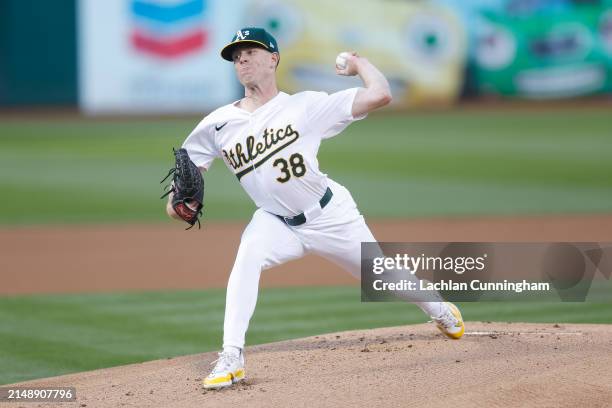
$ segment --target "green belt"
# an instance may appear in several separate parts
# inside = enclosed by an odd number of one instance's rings
[[[293,217],[285,217],[275,214],[279,219],[285,223],[290,226],[298,226],[303,224],[307,221],[304,213],[299,214]],[[326,191],[320,200],[319,199],[319,204],[322,209],[330,202],[333,195],[333,193],[329,187],[326,190]]]

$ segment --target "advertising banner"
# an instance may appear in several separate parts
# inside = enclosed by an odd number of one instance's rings
[[[391,2],[371,0],[360,1],[357,7],[351,0],[337,0],[332,2],[320,0],[251,0],[246,3],[245,25],[260,26],[270,31],[278,41],[281,53],[281,60],[278,70],[278,82],[280,87],[288,92],[296,92],[306,89],[331,92],[362,84],[357,78],[347,78],[336,75],[334,67],[336,56],[343,51],[356,51],[370,60],[385,74],[391,86],[395,107],[402,107],[452,103],[458,97],[463,81],[467,41],[463,24],[449,8],[429,2]]]
[[[612,92],[612,1],[606,0],[588,2],[575,0],[528,1],[518,0],[466,0],[459,2],[448,0],[435,0],[453,9],[465,24],[469,38],[467,91],[471,94],[483,94],[538,99],[555,99]]]
[[[502,14],[490,14],[486,16],[487,23],[477,39],[478,45],[475,55],[474,73],[480,92],[540,99],[571,97],[606,92],[611,89],[612,55],[605,45],[610,43],[612,31],[608,28],[612,22],[610,11],[594,6],[584,6],[571,10],[539,15],[517,16]]]
[[[80,0],[78,9],[79,25],[79,101],[81,109],[88,114],[107,113],[198,113],[232,101],[237,91],[232,71],[219,56],[218,51],[228,40],[228,36],[240,22],[236,9],[240,7],[240,1],[190,0]]]

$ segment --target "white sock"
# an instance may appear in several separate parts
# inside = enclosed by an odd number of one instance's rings
[[[237,347],[231,346],[227,346],[223,348],[223,352],[234,356],[237,357],[240,355],[241,350],[242,349]]]

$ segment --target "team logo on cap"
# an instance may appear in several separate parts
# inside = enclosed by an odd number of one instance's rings
[[[236,39],[233,41],[243,40],[247,38],[250,34],[249,30],[245,30],[244,32],[240,30],[238,30],[236,34]]]

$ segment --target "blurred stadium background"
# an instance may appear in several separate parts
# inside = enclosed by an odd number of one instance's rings
[[[277,37],[280,47],[279,86],[288,93],[309,89],[329,92],[359,83],[334,76],[333,63],[338,52],[354,49],[380,66],[390,80],[395,101],[388,109],[350,127],[342,136],[324,143],[319,154],[321,168],[350,189],[368,220],[432,217],[532,216],[591,214],[609,216],[612,211],[612,1],[528,0],[401,1],[299,0],[0,0],[0,283],[0,384],[58,374],[215,349],[221,340],[224,285],[175,291],[95,293],[97,275],[83,294],[29,294],[27,282],[54,278],[66,264],[55,264],[44,231],[64,228],[78,240],[83,229],[119,226],[125,229],[167,224],[158,182],[172,162],[171,146],[178,146],[205,113],[241,97],[242,90],[234,78],[232,66],[219,58],[218,52],[238,28],[251,25],[264,26]],[[264,288],[249,336],[251,344],[332,331],[422,322],[421,312],[395,304],[359,304],[357,287]],[[539,307],[512,304],[463,304],[469,320],[538,321],[612,323],[608,305],[549,304]],[[254,209],[247,196],[219,162],[208,172],[205,223],[226,222],[243,226]],[[206,272],[206,260],[216,256],[203,248],[196,266]],[[103,255],[113,242],[87,242]],[[168,240],[166,251],[177,252],[181,241]],[[44,270],[29,270],[32,258],[45,265]],[[168,288],[189,288],[175,283],[168,269]],[[10,286],[22,276],[27,277],[23,287]],[[84,261],[79,272],[87,278],[89,264]],[[147,261],[135,258],[126,263],[147,265]],[[120,273],[135,272],[126,266]]]

